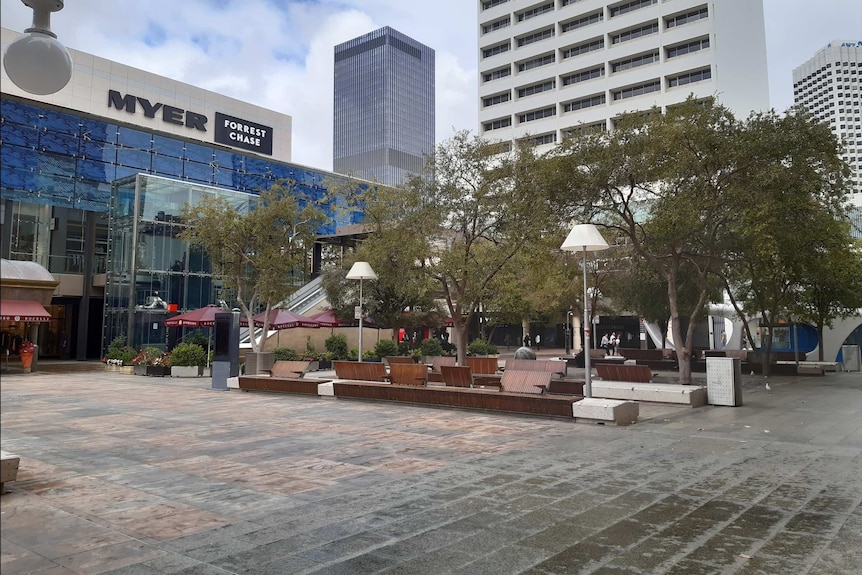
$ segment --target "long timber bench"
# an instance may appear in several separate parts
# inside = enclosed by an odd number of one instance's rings
[[[298,377],[281,377],[239,376],[239,389],[246,391],[264,391],[314,395],[319,395],[319,385],[330,381],[323,379],[309,379]]]

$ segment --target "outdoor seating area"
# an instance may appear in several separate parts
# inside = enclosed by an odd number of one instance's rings
[[[310,361],[288,360],[276,360],[269,372],[272,377],[291,377],[300,378],[309,371],[311,363]]]
[[[386,366],[381,362],[334,361],[333,365],[338,379],[385,382],[387,377]]]
[[[597,364],[595,368],[598,375],[602,380],[610,381],[633,382],[648,383],[652,381],[652,371],[649,366],[625,364],[621,365],[601,364]]]
[[[535,360],[508,358],[505,362],[504,370],[546,371],[550,373],[554,376],[562,378],[567,374],[567,364],[565,361],[553,360]]]

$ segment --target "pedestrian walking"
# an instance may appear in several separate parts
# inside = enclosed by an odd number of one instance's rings
[[[540,348],[541,342],[541,338],[540,334],[537,334],[534,339],[534,342],[537,349],[538,351]]]

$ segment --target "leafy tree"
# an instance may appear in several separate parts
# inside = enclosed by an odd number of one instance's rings
[[[309,251],[317,232],[325,217],[324,205],[326,197],[314,197],[300,192],[293,181],[281,181],[256,196],[250,196],[242,201],[219,198],[205,198],[196,205],[186,205],[182,213],[183,221],[189,227],[180,235],[183,239],[204,249],[213,263],[214,275],[222,279],[248,321],[253,326],[253,315],[259,310],[267,311],[294,291],[306,277],[305,270]],[[261,342],[252,337],[252,351],[260,351]],[[269,329],[265,323],[264,334]]]

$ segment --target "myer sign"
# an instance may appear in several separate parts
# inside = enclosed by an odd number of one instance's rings
[[[134,115],[139,107],[146,118],[160,118],[163,122],[188,128],[196,131],[207,132],[208,117],[204,114],[188,111],[162,103],[152,103],[147,99],[129,94],[123,95],[115,90],[108,90],[108,106]],[[214,142],[267,155],[272,155],[273,139],[273,128],[216,112],[215,123]]]

